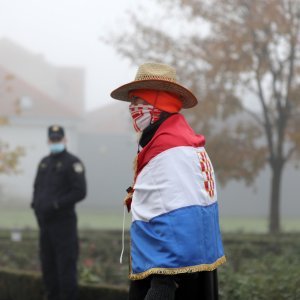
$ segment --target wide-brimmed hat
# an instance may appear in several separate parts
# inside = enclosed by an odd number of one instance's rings
[[[190,108],[195,106],[198,102],[198,101],[194,94],[186,88],[176,82],[176,70],[172,67],[168,65],[157,63],[145,63],[139,67],[134,81],[123,85],[111,92],[111,97],[118,100],[126,101],[130,102],[131,100],[129,97],[129,92],[134,90],[143,89],[160,90],[170,92],[179,96],[180,99],[183,103],[182,108]]]

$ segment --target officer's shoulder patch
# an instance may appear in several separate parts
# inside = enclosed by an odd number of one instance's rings
[[[47,168],[47,163],[46,163],[42,161],[39,165],[40,170],[41,169],[43,169]]]
[[[83,165],[79,162],[75,162],[74,164],[73,162],[73,168],[76,173],[82,173],[84,169]]]

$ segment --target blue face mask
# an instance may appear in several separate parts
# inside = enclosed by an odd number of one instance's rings
[[[65,149],[65,145],[62,143],[53,143],[55,144],[51,144],[49,145],[50,149],[50,152],[54,154],[60,153],[61,152]]]

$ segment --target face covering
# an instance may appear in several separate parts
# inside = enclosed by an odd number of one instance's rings
[[[54,143],[49,145],[50,148],[50,152],[54,154],[60,153],[61,152],[65,149],[65,145],[62,143]]]
[[[161,112],[162,111],[156,108],[151,105],[140,104],[136,105],[130,104],[129,108],[133,121],[133,125],[136,132],[141,132],[152,123],[153,123],[159,119],[159,116]]]

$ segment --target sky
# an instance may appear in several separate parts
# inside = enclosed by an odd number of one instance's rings
[[[110,92],[115,88],[134,79],[137,67],[132,65],[129,61],[123,58],[110,46],[100,40],[100,36],[107,36],[111,33],[116,32],[128,24],[127,11],[136,9],[140,0],[111,0],[107,1],[95,0],[0,0],[0,38],[8,38],[35,54],[43,54],[46,60],[55,65],[62,66],[76,66],[83,67],[86,73],[85,92],[85,104],[86,110],[90,111],[111,103]]]

